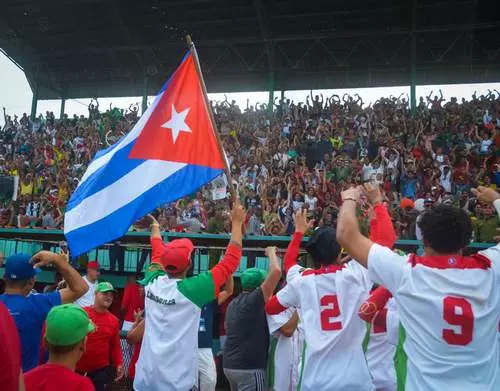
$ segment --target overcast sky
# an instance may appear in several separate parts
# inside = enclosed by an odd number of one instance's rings
[[[4,55],[0,51],[0,107],[6,107],[7,114],[20,116],[25,112],[29,114],[31,109],[32,92],[23,72]],[[447,85],[435,86],[417,86],[417,96],[427,95],[433,90],[435,94],[441,88],[446,99],[454,96],[460,99],[464,97],[469,98],[476,89],[479,94],[484,94],[489,89],[496,89],[500,91],[500,83],[489,83],[487,84]],[[409,93],[409,86],[391,87],[369,88],[334,90],[314,90],[313,94],[322,93],[326,96],[330,96],[334,93],[341,95],[345,93],[353,94],[358,93],[363,99],[366,104],[376,101],[379,97],[398,96],[402,93]],[[246,106],[246,100],[250,99],[250,106],[258,102],[268,102],[268,92],[243,92],[241,93],[228,93],[227,97],[230,101],[234,99],[242,109]],[[100,106],[104,111],[112,103],[114,107],[127,108],[132,104],[141,103],[142,97],[127,97],[123,98],[99,98]],[[66,100],[65,111],[68,115],[78,114],[88,115],[88,106],[90,99]],[[37,113],[44,113],[52,110],[58,119],[60,111],[60,100],[38,101]],[[286,91],[284,96],[296,102],[304,101],[309,91],[301,91]],[[211,100],[224,100],[224,94],[208,94]],[[0,115],[0,125],[4,122],[3,115]],[[274,95],[280,97],[280,92],[276,91]]]

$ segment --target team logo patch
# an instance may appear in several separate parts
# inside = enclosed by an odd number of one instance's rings
[[[455,265],[457,262],[458,261],[454,258],[450,258],[449,257],[448,262],[450,265]]]

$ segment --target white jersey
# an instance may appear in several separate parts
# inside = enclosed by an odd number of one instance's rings
[[[95,290],[97,285],[97,281],[93,283],[89,281],[86,275],[82,277],[84,281],[85,281],[89,288],[87,292],[82,296],[74,302],[76,304],[83,308],[83,307],[92,306],[94,305],[95,295]]]
[[[282,306],[297,308],[304,332],[304,359],[302,364],[300,386],[300,391],[339,390],[372,391],[373,387],[363,351],[362,344],[366,331],[365,325],[358,315],[358,309],[368,296],[372,284],[368,277],[366,270],[353,261],[341,266],[334,265],[317,270],[307,270],[293,280],[277,293],[277,299]]]
[[[373,384],[376,389],[395,389],[396,383],[396,372],[394,366],[394,357],[396,349],[395,344],[390,343],[388,339],[389,332],[388,328],[391,327],[392,335],[397,334],[398,325],[389,314],[391,312],[395,313],[394,299],[392,297],[383,309],[379,311],[372,321],[369,340],[366,352],[366,360],[373,380]]]
[[[375,244],[370,249],[368,260],[368,270],[372,280],[384,286],[392,293],[397,304],[397,311],[404,331],[405,341],[403,346],[407,357],[406,391],[422,390],[471,391],[477,390],[486,391],[500,390],[499,356],[498,349],[498,325],[500,314],[500,245],[479,253],[484,257],[471,258],[457,255],[436,257],[427,257],[401,256],[382,246]]]
[[[134,391],[184,391],[191,390],[196,382],[198,367],[198,333],[201,311],[203,305],[215,299],[214,285],[211,274],[207,272],[184,280],[172,279],[165,275],[157,278],[145,287],[145,329],[140,354],[136,366],[136,371],[134,383]]]
[[[298,384],[299,378],[299,363],[301,351],[299,329],[297,328],[291,337],[287,337],[281,334],[279,329],[289,321],[295,312],[295,309],[289,309],[277,315],[267,315],[268,326],[270,333],[276,340],[276,345],[274,349],[274,356],[269,358],[272,359],[270,371],[273,374],[272,379],[271,389],[277,391],[282,391],[295,390]]]

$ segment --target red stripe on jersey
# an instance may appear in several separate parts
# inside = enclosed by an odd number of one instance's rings
[[[322,267],[318,269],[307,269],[303,271],[302,276],[313,275],[319,275],[324,274],[335,273],[339,271],[345,267],[345,264],[341,265],[331,265]]]
[[[373,333],[377,334],[378,333],[382,333],[387,332],[387,308],[383,308],[379,311],[378,311],[373,320]]]
[[[491,268],[491,261],[487,258],[479,254],[476,254],[472,256],[461,256],[456,254],[439,256],[425,256],[421,257],[411,254],[408,261],[412,266],[421,265],[432,268],[439,269],[481,269],[485,270]]]
[[[281,304],[276,296],[272,296],[266,304],[265,306],[265,310],[267,314],[271,315],[275,315],[280,313],[286,310],[288,308]]]

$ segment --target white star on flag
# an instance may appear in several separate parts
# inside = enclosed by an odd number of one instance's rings
[[[171,129],[174,145],[180,132],[186,132],[190,133],[192,132],[190,128],[185,121],[186,118],[190,110],[190,107],[181,112],[177,112],[174,105],[172,104],[171,118],[160,127]]]

